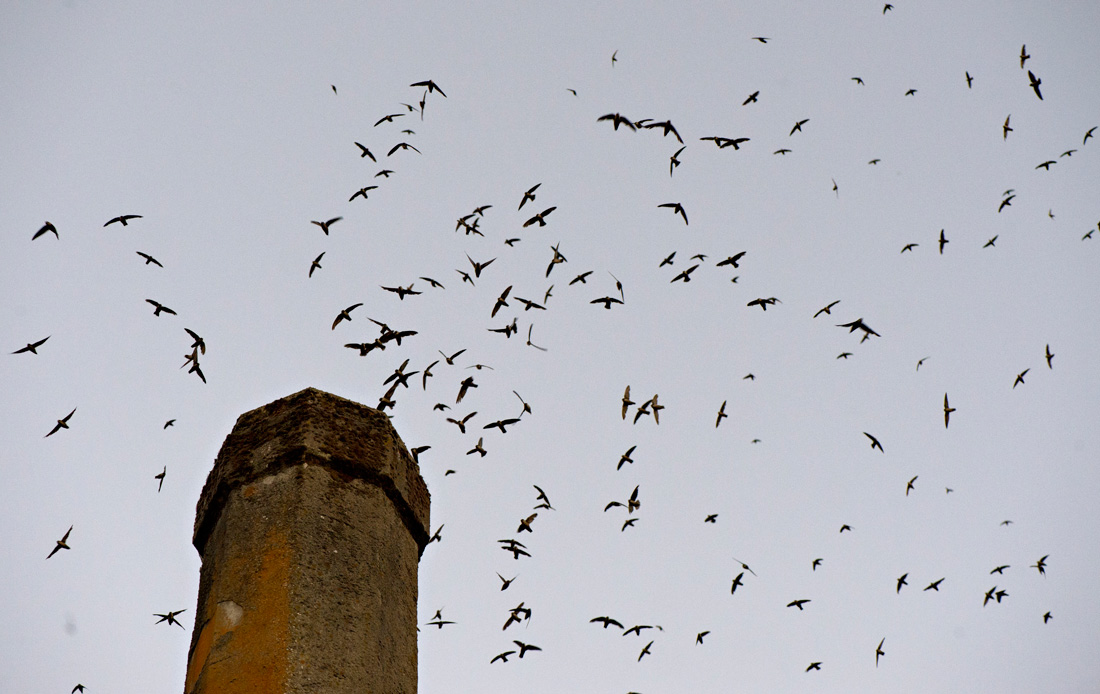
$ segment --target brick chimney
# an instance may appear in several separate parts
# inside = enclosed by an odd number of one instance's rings
[[[429,539],[429,495],[417,465],[383,412],[310,388],[241,415],[221,448],[197,504],[193,543],[202,559],[195,623],[188,659],[185,694],[294,693],[416,694],[417,686],[417,642],[416,619],[418,559]]]

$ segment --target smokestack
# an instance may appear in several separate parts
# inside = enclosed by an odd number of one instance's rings
[[[193,543],[202,559],[195,623],[188,659],[185,694],[290,693],[301,692],[415,694],[417,687],[417,573],[419,557],[429,540],[429,495],[417,465],[383,412],[310,388],[241,415],[223,444],[197,504]]]

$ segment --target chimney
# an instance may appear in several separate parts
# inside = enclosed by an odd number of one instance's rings
[[[220,450],[197,504],[193,543],[202,558],[195,624],[188,656],[185,694],[294,693],[416,694],[417,687],[417,568],[429,536],[429,494],[415,462],[383,412],[310,388],[241,415]]]

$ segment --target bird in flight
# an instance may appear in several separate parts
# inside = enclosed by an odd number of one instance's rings
[[[995,243],[999,235],[995,235],[989,239],[984,245],[983,243],[983,248],[990,247],[995,247]]]
[[[163,268],[163,265],[156,259],[152,256],[146,253],[140,251],[136,251],[137,254],[145,260],[145,266],[151,263]]]
[[[919,476],[915,476],[907,482],[906,491],[906,496],[908,496],[910,491],[914,489],[914,483]]]
[[[900,594],[901,587],[909,584],[906,581],[908,574],[909,573],[905,573],[897,579],[896,593]]]
[[[142,218],[142,215],[136,215],[131,214],[127,215],[121,215],[113,218],[104,224],[104,227],[108,226],[113,223],[119,223],[123,226],[127,226],[129,220]]]
[[[597,122],[608,121],[612,121],[613,125],[613,129],[617,131],[618,127],[622,125],[632,131],[636,131],[636,126],[629,118],[622,116],[618,113],[609,113],[597,118]]]
[[[1003,136],[1003,140],[1007,140],[1007,134],[1014,130],[1009,126],[1011,115],[1010,113],[1006,118],[1002,126]]]
[[[69,429],[68,422],[77,409],[75,407],[70,413],[63,418],[58,420],[54,427],[51,430],[44,438],[51,436],[61,429]]]
[[[651,654],[650,648],[653,644],[655,642],[651,640],[642,650],[639,655],[637,661],[640,662],[643,657],[648,654]]]
[[[37,348],[43,345],[51,336],[47,336],[47,337],[33,343],[29,343],[24,347],[12,352],[12,354],[26,353],[27,352],[38,355]]]
[[[1099,126],[1092,127],[1085,133],[1082,144],[1083,146],[1087,143],[1088,139],[1094,136],[1093,134]]]
[[[331,327],[332,331],[343,320],[351,321],[350,312],[363,305],[361,302],[350,306],[339,312],[338,316],[335,319]]]
[[[309,270],[309,277],[311,277],[316,269],[321,269],[320,260],[326,254],[323,252],[312,261]]]
[[[856,76],[850,78],[851,80],[856,82],[859,85],[863,85],[865,84],[861,77]]]
[[[803,605],[811,601],[810,599],[797,599],[787,604],[787,607],[797,607],[801,611],[803,611]]]
[[[1056,355],[1050,352],[1049,344],[1047,344],[1045,350],[1045,357],[1048,365],[1048,369],[1052,369],[1052,359]]]
[[[885,639],[883,638],[880,642],[876,648],[875,653],[876,667],[878,667],[879,662],[879,658],[885,655],[885,653],[882,649],[883,644]]]
[[[47,220],[42,227],[32,236],[32,241],[47,233],[53,233],[59,241],[59,235],[56,226]]]
[[[446,99],[446,94],[438,86],[435,82],[430,79],[410,84],[410,87],[426,87],[428,93],[437,92]]]
[[[166,621],[168,625],[176,624],[182,628],[184,628],[182,624],[176,619],[176,616],[187,610],[183,609],[184,610],[170,611],[165,614],[154,613],[153,615],[161,618],[156,623],[158,624]]]
[[[770,40],[769,37],[764,37],[758,36],[756,37],[752,37],[752,40],[755,40],[763,44],[765,44]]]
[[[151,299],[147,299],[146,302],[154,306],[154,316],[159,316],[162,312],[173,315],[178,315],[175,311],[163,305],[156,301]]]
[[[405,142],[400,142],[396,144],[388,151],[387,156],[391,156],[399,150],[411,150],[419,154],[422,153],[416,147],[409,144]]]
[[[1045,555],[1038,560],[1036,564],[1032,565],[1031,564],[1031,568],[1036,568],[1041,575],[1045,575],[1045,563],[1049,555]]]
[[[939,585],[946,579],[941,578],[930,583],[927,587],[922,590],[926,591],[931,590],[939,591]]]
[[[783,303],[773,296],[769,298],[757,298],[747,303],[747,306],[759,306],[766,312],[768,305],[774,305],[777,303]]]
[[[950,413],[956,411],[956,408],[950,407],[947,394],[945,393],[943,406],[945,423],[945,430],[949,425],[949,421]]]
[[[685,211],[681,203],[676,202],[674,203],[666,203],[657,205],[660,208],[670,208],[674,214],[680,214],[687,226],[688,222],[688,219]]]
[[[804,672],[808,672],[811,670],[816,670],[820,671],[821,661],[814,661],[809,664]]]
[[[822,558],[815,558],[812,562],[812,570],[815,571],[818,566],[822,564],[823,560]]]
[[[968,89],[972,88],[972,84],[973,78],[969,73],[967,70],[965,73],[966,82],[967,82]]]
[[[369,157],[373,161],[377,163],[377,159],[375,157],[367,147],[356,141],[354,144],[359,148],[361,152],[360,157],[362,158]]]
[[[320,221],[312,220],[311,223],[321,228],[325,235],[329,235],[329,230],[331,225],[338,221],[342,220],[342,217],[336,217],[330,219],[326,221]]]
[[[679,161],[678,157],[682,152],[686,148],[681,146],[670,158],[670,177],[672,177],[674,169],[679,166],[681,162]]]
[[[813,317],[814,319],[823,313],[831,315],[831,308],[841,302],[837,300],[830,303],[816,312]]]
[[[601,623],[606,630],[612,624],[622,629],[624,628],[620,622],[608,616],[600,616],[595,618],[590,619],[590,623]]]
[[[751,94],[746,98],[742,104],[744,106],[750,103],[757,103],[757,98],[760,92],[757,90]]]
[[[945,238],[945,230],[941,229],[938,242],[939,246],[939,252],[942,256],[944,247],[950,241]]]
[[[161,473],[154,475],[154,478],[158,480],[158,492],[159,494],[162,488],[163,482],[166,476],[166,464],[163,468]]]
[[[349,202],[353,201],[358,197],[362,196],[364,200],[368,199],[368,192],[379,187],[375,185],[371,185],[359,189],[349,198]]]
[[[808,122],[809,119],[802,119],[804,120],[797,121],[790,131],[789,136],[793,136],[794,132],[799,131],[797,132],[802,132],[802,125]]]
[[[1041,80],[1029,70],[1028,72],[1029,82],[1031,87],[1039,99],[1042,100],[1043,98],[1040,90]]]
[[[866,432],[863,432],[865,436],[870,439],[871,445],[872,450],[877,448],[884,453],[884,450],[881,444],[876,437]]]
[[[915,243],[908,243],[902,248],[901,253],[903,253],[907,251],[912,251],[913,249],[914,248],[919,246],[919,244]]]
[[[1027,54],[1026,49],[1026,44],[1023,44],[1021,48],[1020,55],[1020,68],[1023,69],[1026,61],[1032,56]]]
[[[1013,390],[1017,385],[1025,383],[1024,376],[1031,370],[1028,368],[1018,374],[1017,375],[1013,384]]]
[[[716,420],[715,424],[715,428],[718,428],[719,424],[721,423],[722,419],[728,416],[725,412],[727,401],[724,400],[719,409]]]
[[[551,206],[527,220],[522,226],[525,228],[537,223],[541,228],[547,225],[545,218],[556,209],[556,206]]]
[[[60,540],[55,541],[56,545],[47,557],[47,559],[51,558],[56,552],[62,549],[68,550],[72,548],[66,543],[73,528],[73,525],[69,528]]]

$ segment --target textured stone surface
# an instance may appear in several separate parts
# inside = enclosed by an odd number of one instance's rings
[[[189,658],[185,693],[286,692],[367,692],[415,694],[417,678],[416,643],[417,561],[428,539],[428,493],[416,465],[383,413],[311,388],[242,415],[220,451],[198,503],[194,542],[202,557],[196,623]]]

